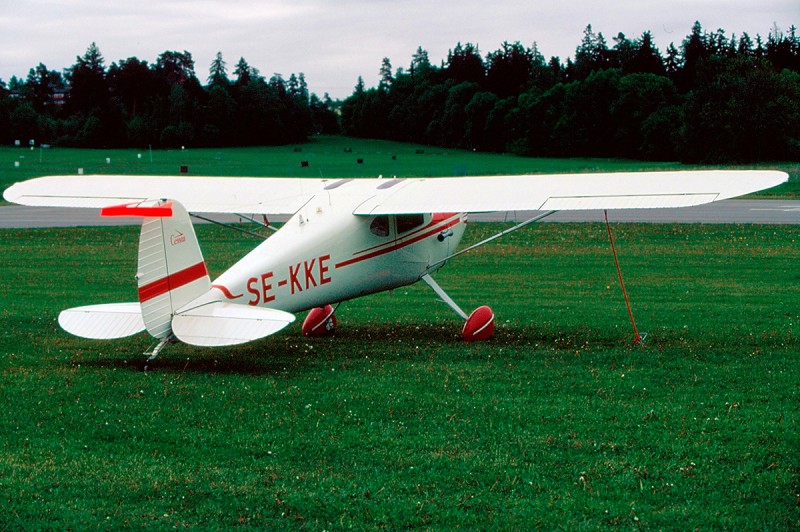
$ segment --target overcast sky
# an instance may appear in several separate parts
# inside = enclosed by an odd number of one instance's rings
[[[152,63],[164,50],[188,51],[193,55],[197,76],[205,84],[209,66],[217,51],[221,51],[230,71],[242,56],[263,75],[304,73],[311,92],[343,99],[351,94],[360,74],[368,86],[376,86],[382,57],[389,57],[394,68],[407,67],[418,46],[428,51],[431,61],[438,65],[458,42],[478,44],[482,55],[498,49],[504,40],[531,46],[535,41],[544,57],[558,56],[564,61],[573,55],[587,24],[604,35],[610,47],[619,31],[633,40],[649,29],[662,53],[671,42],[680,45],[697,19],[708,32],[722,27],[729,35],[745,32],[766,37],[774,25],[785,31],[800,23],[800,0],[459,0],[150,0],[0,0],[0,79],[8,81],[13,74],[24,79],[30,69],[43,62],[50,70],[62,70],[74,64],[92,42],[96,42],[108,65],[131,56]]]

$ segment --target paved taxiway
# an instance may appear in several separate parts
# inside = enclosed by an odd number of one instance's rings
[[[800,200],[727,200],[699,206],[676,209],[626,209],[609,211],[609,220],[616,222],[692,223],[800,224]],[[140,223],[136,218],[99,218],[97,209],[82,209],[12,206],[2,206],[0,210],[0,228],[73,227],[103,225],[132,225]],[[583,211],[562,211],[545,218],[545,222],[580,222],[603,221],[603,212],[596,210]],[[536,214],[530,211],[470,214],[471,221],[523,221]],[[226,215],[208,215],[214,219],[230,222],[238,221],[239,217]],[[286,221],[285,217],[269,217],[273,222]]]

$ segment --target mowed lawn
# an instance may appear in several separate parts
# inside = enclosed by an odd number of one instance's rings
[[[142,352],[153,344],[145,334],[117,342],[94,342],[71,337],[56,326],[60,309],[86,304],[135,300],[136,227],[1,231],[0,367],[3,407],[0,413],[0,479],[3,528],[244,527],[277,529],[412,528],[450,529],[599,528],[793,529],[800,526],[800,438],[798,434],[800,367],[800,226],[614,225],[619,254],[639,329],[648,333],[644,346],[635,346],[604,227],[597,224],[539,224],[513,234],[450,263],[435,277],[465,309],[488,303],[496,311],[498,330],[489,343],[465,344],[459,340],[460,320],[423,285],[345,302],[338,310],[339,330],[333,338],[304,339],[297,323],[275,336],[240,347],[212,350],[173,345],[160,356],[155,372],[141,373]],[[203,225],[197,231],[213,276],[219,273],[256,242],[224,229]],[[471,224],[464,240],[475,241],[506,226],[499,224]]]
[[[448,529],[601,528],[796,529],[800,524],[800,469],[798,423],[800,372],[800,228],[793,226],[614,225],[618,248],[639,331],[648,333],[644,345],[635,347],[604,225],[540,223],[456,259],[435,277],[466,310],[488,303],[497,314],[497,331],[490,343],[464,344],[460,339],[461,322],[424,284],[343,303],[338,311],[339,329],[334,338],[304,339],[298,322],[277,335],[245,346],[215,350],[170,345],[152,373],[141,373],[142,353],[154,344],[147,334],[116,342],[93,342],[68,336],[55,323],[60,309],[87,304],[135,300],[137,227],[0,231],[0,371],[4,407],[0,413],[0,528],[243,527],[275,529],[407,528]],[[587,159],[528,159],[385,142],[322,136],[307,144],[270,148],[158,150],[95,150],[0,148],[0,188],[39,175],[86,173],[179,175],[184,165],[189,175],[326,177],[423,176],[683,169],[679,164]],[[252,238],[203,224],[196,229],[213,277],[257,243]],[[797,197],[797,164],[766,165],[790,172],[793,181],[769,194]],[[506,227],[500,224],[470,224],[466,245]]]

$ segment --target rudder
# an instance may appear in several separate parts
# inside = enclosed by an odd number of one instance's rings
[[[145,217],[142,224],[139,247],[137,281],[142,317],[147,330],[152,336],[162,339],[170,335],[172,331],[171,323],[174,312],[211,289],[211,281],[189,215],[183,206],[176,201],[161,200],[157,206],[165,207],[172,203],[171,215],[165,214],[155,217]]]

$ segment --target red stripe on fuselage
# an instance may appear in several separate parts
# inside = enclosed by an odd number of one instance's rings
[[[200,262],[183,270],[174,273],[166,277],[152,282],[139,288],[139,301],[142,303],[188,284],[203,277],[209,273],[204,262]]]
[[[223,285],[217,284],[212,284],[212,288],[216,288],[216,289],[220,290],[227,299],[235,299],[239,298],[243,296],[243,294],[233,295],[228,288]]]
[[[456,225],[460,222],[460,215],[456,215],[456,218],[449,221],[444,220],[435,220],[424,228],[418,231],[430,228],[428,231],[422,232],[416,234],[412,233],[403,238],[402,241],[398,239],[386,244],[386,247],[361,256],[352,258],[335,264],[336,268],[343,267],[386,254],[406,247],[419,241],[439,233],[444,230]],[[356,255],[362,253],[367,250],[363,250],[353,254]],[[432,223],[435,222],[442,222],[446,221],[446,223]],[[412,234],[413,237],[409,238]]]

